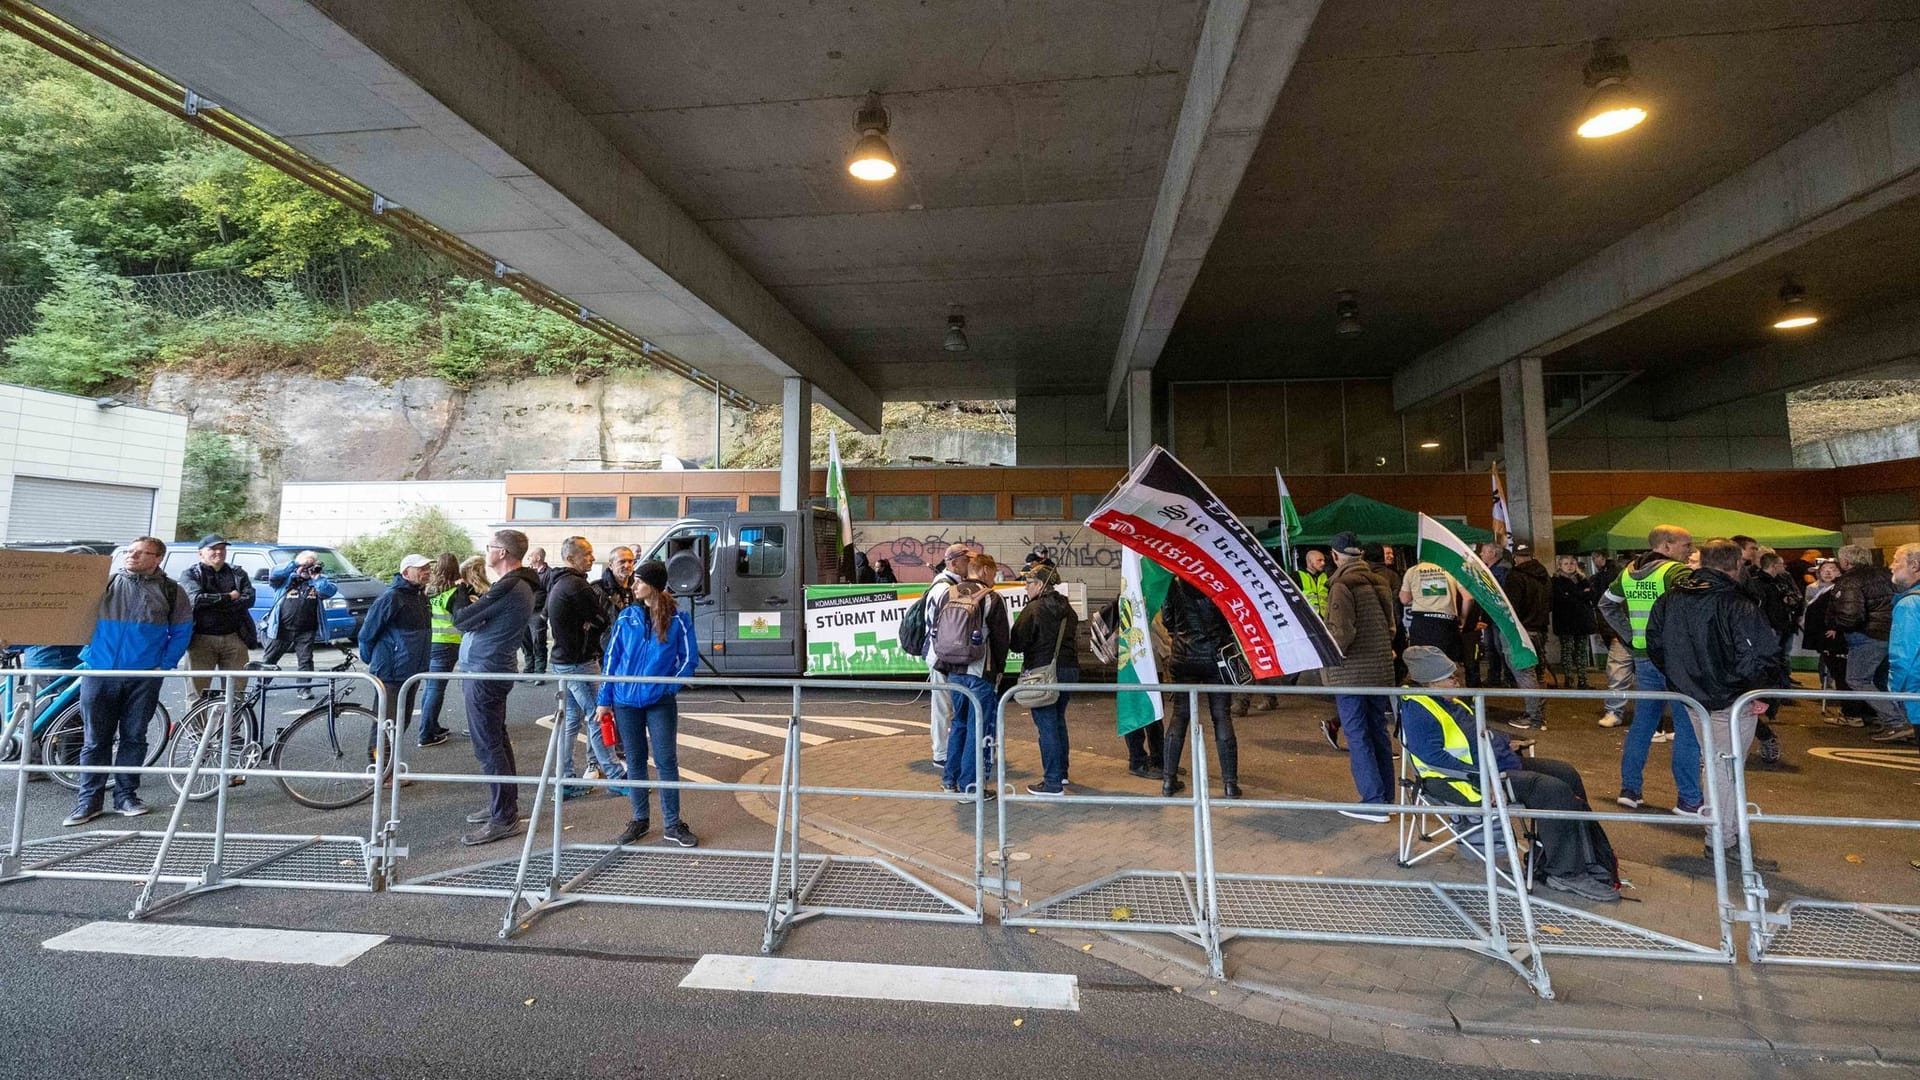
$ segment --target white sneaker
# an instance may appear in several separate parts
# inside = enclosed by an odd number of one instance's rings
[[[1674,733],[1670,731],[1656,731],[1651,740],[1654,743],[1668,743],[1673,741],[1674,737]]]
[[[1623,726],[1624,720],[1616,712],[1608,711],[1598,722],[1598,726],[1605,728],[1615,728]]]

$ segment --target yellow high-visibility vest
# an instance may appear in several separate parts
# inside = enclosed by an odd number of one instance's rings
[[[1474,766],[1473,740],[1457,722],[1449,710],[1432,697],[1425,695],[1408,695],[1405,700],[1421,705],[1433,716],[1442,729],[1445,751],[1467,765]],[[1413,763],[1417,774],[1420,778],[1441,780],[1473,804],[1481,804],[1481,794],[1476,785],[1468,781],[1448,776],[1429,767],[1409,751],[1408,756]]]

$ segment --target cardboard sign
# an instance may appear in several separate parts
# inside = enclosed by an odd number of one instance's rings
[[[112,561],[108,556],[0,550],[0,639],[15,645],[85,645],[90,641]]]

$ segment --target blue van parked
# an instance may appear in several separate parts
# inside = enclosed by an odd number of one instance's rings
[[[251,612],[257,624],[263,624],[279,595],[269,582],[270,571],[293,560],[302,551],[314,551],[328,578],[336,584],[338,593],[321,604],[325,625],[318,642],[353,642],[357,637],[360,622],[385,585],[358,570],[344,555],[329,546],[229,541],[228,562],[244,570],[255,583],[255,600]],[[172,543],[162,564],[164,571],[176,581],[200,559],[190,540]],[[114,566],[123,564],[124,546],[114,551]]]

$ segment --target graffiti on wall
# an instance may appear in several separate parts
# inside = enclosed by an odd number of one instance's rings
[[[870,565],[877,568],[882,560],[887,560],[899,582],[930,582],[937,571],[946,548],[955,543],[963,544],[976,553],[985,551],[985,546],[973,537],[952,537],[948,530],[918,535],[902,535],[878,541],[870,541],[862,530],[856,529],[855,542],[857,549],[866,551]]]
[[[1104,536],[1085,529],[1076,529],[1071,532],[1061,530],[1049,536],[1020,541],[1028,548],[1045,548],[1057,567],[1063,572],[1070,570],[1100,570],[1117,572],[1121,564],[1121,547],[1106,541]]]

